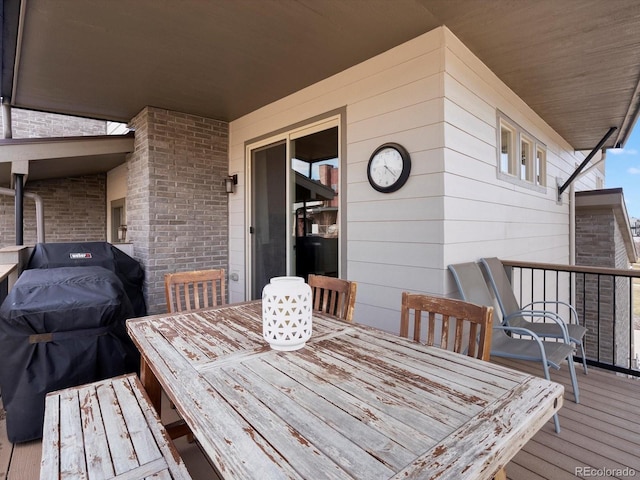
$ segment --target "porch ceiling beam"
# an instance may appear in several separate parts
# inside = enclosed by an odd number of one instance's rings
[[[560,201],[562,194],[582,171],[593,157],[604,145],[609,138],[617,129],[617,127],[610,127],[608,131],[600,141],[597,146],[593,148],[593,149],[581,164],[577,168],[574,172],[564,184],[558,188],[558,192],[557,197],[558,201]]]
[[[0,163],[5,162],[57,159],[61,158],[82,157],[93,155],[104,155],[130,153],[134,148],[134,138],[132,133],[126,135],[91,137],[81,137],[46,139],[20,139],[0,140],[0,152],[2,152]]]

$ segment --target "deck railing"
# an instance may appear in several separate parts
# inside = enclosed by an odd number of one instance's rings
[[[640,329],[640,318],[634,318],[634,302],[640,299],[634,299],[633,290],[634,281],[640,283],[640,271],[592,267],[520,262],[503,260],[506,269],[511,278],[515,293],[522,305],[534,300],[553,301],[557,300],[571,303],[576,309],[581,322],[588,330],[585,340],[587,363],[596,366],[621,373],[640,377],[640,369],[635,351],[640,351],[639,344],[634,349],[635,321]],[[556,310],[560,314],[567,313]]]

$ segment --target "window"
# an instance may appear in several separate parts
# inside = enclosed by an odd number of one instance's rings
[[[500,159],[500,168],[503,173],[515,174],[515,138],[516,134],[514,129],[501,120],[500,129],[501,144]]]
[[[535,169],[536,167],[535,181],[536,185],[542,186],[546,186],[546,149],[542,146],[538,145],[536,149],[536,162]]]
[[[526,137],[521,134],[520,151],[521,164],[520,171],[520,179],[527,181],[533,181],[533,152],[532,148],[534,143]]]
[[[126,200],[123,198],[111,201],[111,234],[110,243],[126,243],[126,233],[127,229],[126,224]]]
[[[498,142],[499,146],[498,157],[499,178],[514,183],[538,187],[546,187],[546,146],[500,112],[497,113],[499,132]]]

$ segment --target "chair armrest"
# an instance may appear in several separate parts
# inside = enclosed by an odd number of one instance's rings
[[[563,334],[563,339],[565,343],[570,343],[567,326],[563,318],[554,312],[542,310],[520,310],[509,315],[503,318],[503,322],[505,322],[508,324],[510,318],[517,316],[536,318],[541,317],[550,319],[557,323],[561,330]]]
[[[555,301],[546,300],[542,301],[535,301],[528,304],[523,307],[524,310],[534,305],[541,304],[546,306],[546,304],[552,304],[565,306],[569,308],[570,314],[568,323],[572,323],[572,318],[574,318],[576,324],[580,325],[579,319],[577,311],[573,305],[569,303],[562,301]]]

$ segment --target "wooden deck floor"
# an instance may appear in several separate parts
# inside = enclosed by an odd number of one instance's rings
[[[581,478],[595,479],[640,477],[640,380],[623,378],[594,368],[585,376],[580,368],[577,373],[582,402],[578,405],[574,403],[567,369],[564,365],[560,371],[551,371],[552,379],[565,385],[565,403],[560,412],[561,432],[558,436],[554,431],[552,421],[548,422],[514,459],[507,467],[508,478],[512,480],[557,480]],[[4,411],[0,409],[0,479],[17,480],[38,480],[40,457],[40,441],[13,446],[7,441],[4,417]],[[215,479],[216,475],[195,443],[190,444],[183,438],[175,442],[195,480]],[[499,362],[541,376],[541,370],[538,365],[525,362]],[[163,412],[163,419],[170,419],[172,412]]]
[[[565,402],[560,412],[561,434],[556,434],[550,420],[512,461],[507,468],[509,478],[515,480],[533,480],[544,479],[557,480],[581,478],[622,478],[640,477],[640,379],[630,379],[593,368],[585,376],[581,366],[576,365],[581,404],[574,404],[568,370],[564,364],[561,370],[550,372],[553,380],[565,385]],[[510,361],[502,363],[533,374],[542,375],[540,367],[535,363]]]

